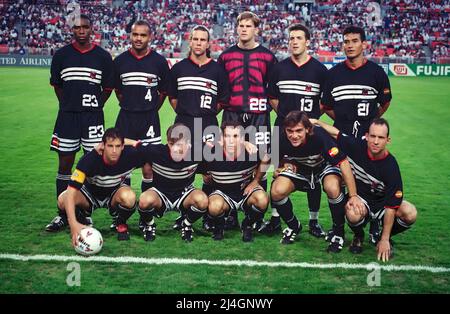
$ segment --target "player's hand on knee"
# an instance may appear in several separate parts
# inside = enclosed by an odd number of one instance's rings
[[[350,197],[346,205],[346,209],[348,205],[348,209],[349,208],[353,210],[355,214],[362,216],[365,214],[365,205],[357,195],[354,195]]]
[[[244,193],[242,194],[247,195],[252,192],[255,188],[259,187],[263,188],[258,184],[260,183],[254,181],[250,182],[246,187],[245,186]]]
[[[249,155],[257,153],[258,149],[257,146],[247,141],[244,141],[244,145],[245,149]]]

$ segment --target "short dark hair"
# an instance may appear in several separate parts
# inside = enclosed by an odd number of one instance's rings
[[[387,129],[387,136],[389,136],[390,131],[390,127],[388,121],[386,119],[382,118],[376,118],[372,121],[371,126],[372,124],[379,125],[386,125]],[[370,129],[370,126],[369,127]]]
[[[189,143],[191,142],[191,138],[190,131],[187,126],[181,123],[175,123],[167,129],[166,135],[167,137],[167,142],[171,144],[173,144],[181,140],[183,140]]]
[[[354,34],[360,34],[361,41],[366,41],[365,31],[360,27],[352,25],[353,26],[349,26],[346,28],[345,29],[343,33],[344,36],[351,33]]]
[[[260,23],[260,18],[254,13],[249,11],[245,11],[241,13],[240,13],[237,18],[237,23],[239,26],[240,21],[248,19],[252,20],[253,23],[255,27],[258,27]]]
[[[80,14],[80,19],[84,19],[89,21],[90,25],[92,25],[92,19],[86,14]]]
[[[227,127],[238,128],[242,130],[243,128],[242,124],[238,121],[224,121],[221,125],[222,136],[223,134],[224,136],[225,130]],[[241,137],[244,136],[243,132],[241,132]]]
[[[289,127],[293,127],[298,124],[301,123],[304,127],[310,131],[310,134],[312,134],[311,132],[313,128],[313,124],[310,121],[308,116],[305,112],[298,110],[294,110],[289,113],[285,118],[283,122],[283,126],[285,129]]]
[[[150,34],[152,30],[150,23],[146,22],[148,21],[143,20],[139,20],[135,22],[134,22],[132,26],[132,27],[135,26],[147,26],[148,30],[149,35]]]
[[[193,34],[193,32],[196,31],[201,31],[206,32],[208,37],[207,38],[208,43],[210,40],[210,33],[207,27],[203,25],[197,25],[191,30],[189,38],[191,41]],[[211,52],[209,48],[207,48],[206,51],[206,55],[209,59],[211,56]],[[188,56],[190,56],[192,52],[191,49],[190,49],[188,53]]]
[[[306,40],[310,40],[310,33],[309,29],[305,26],[299,23],[291,25],[288,29],[288,34],[290,37],[290,33],[293,31],[302,31],[306,34],[305,35]]]
[[[115,127],[111,128],[108,128],[105,132],[102,137],[102,141],[105,145],[108,139],[110,139],[114,140],[115,138],[120,139],[122,144],[124,144],[124,137],[119,129]]]

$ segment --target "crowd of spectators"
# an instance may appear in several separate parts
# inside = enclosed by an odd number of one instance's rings
[[[81,11],[89,14],[94,19],[95,41],[116,55],[128,48],[128,33],[133,22],[138,19],[144,19],[154,26],[152,48],[169,57],[182,57],[187,47],[186,41],[189,35],[189,31],[194,25],[201,24],[209,27],[212,37],[211,50],[215,56],[236,42],[235,20],[238,14],[244,10],[249,10],[259,15],[261,19],[261,29],[259,41],[281,56],[287,55],[287,29],[290,24],[298,22],[308,25],[312,31],[310,51],[322,56],[341,56],[342,31],[348,24],[362,26],[366,31],[369,46],[367,52],[368,57],[395,57],[422,58],[428,50],[431,61],[436,62],[441,58],[448,58],[450,0],[385,0],[379,5],[360,0],[317,0],[312,4],[304,4],[286,0],[258,1],[245,0],[237,1],[219,1],[153,0],[128,1],[96,0],[98,1],[80,1]],[[72,36],[66,22],[68,14],[69,0],[38,0],[36,1],[0,1],[0,52],[52,54],[55,50],[69,42]]]

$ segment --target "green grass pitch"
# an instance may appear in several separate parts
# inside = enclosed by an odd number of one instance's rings
[[[87,293],[91,292],[112,293],[450,293],[450,272],[434,273],[422,271],[381,271],[380,286],[368,286],[367,281],[368,271],[360,269],[332,269],[306,268],[197,265],[143,265],[131,263],[81,262],[81,285],[72,287],[66,284],[67,262],[19,261],[1,258],[0,263],[0,293]],[[57,167],[57,154],[48,149],[57,111],[57,100],[48,81],[50,69],[16,68],[1,67],[0,72],[0,120],[1,130],[0,153],[0,253],[31,255],[41,254],[74,256],[67,231],[50,235],[42,230],[55,214],[55,179]],[[450,267],[450,198],[448,190],[450,179],[450,102],[450,78],[391,78],[393,101],[386,115],[392,125],[390,148],[401,166],[405,198],[418,207],[418,221],[411,230],[396,237],[396,257],[387,265],[424,265],[436,267]],[[284,246],[279,243],[280,237],[256,235],[253,244],[242,243],[240,233],[236,231],[226,233],[224,241],[217,243],[196,224],[193,243],[183,243],[178,232],[172,230],[171,226],[177,214],[172,212],[158,221],[157,239],[152,243],[145,243],[137,228],[137,213],[130,219],[131,241],[118,242],[114,233],[109,231],[110,218],[104,209],[100,209],[93,214],[94,224],[103,234],[105,244],[100,256],[129,256],[151,258],[171,258],[221,260],[248,260],[264,262],[307,262],[321,264],[348,263],[352,264],[376,262],[375,249],[366,243],[364,253],[356,257],[347,250],[352,235],[347,227],[346,247],[339,255],[326,254],[326,243],[309,235],[306,227],[294,245]],[[302,223],[307,225],[306,195],[297,192],[292,198],[295,210]],[[105,108],[106,127],[113,126],[118,110],[117,99],[112,95]],[[163,134],[175,117],[171,107],[166,103],[161,110]],[[323,194],[319,220],[327,230],[331,224],[326,199]],[[140,170],[133,174],[133,189],[140,192]]]

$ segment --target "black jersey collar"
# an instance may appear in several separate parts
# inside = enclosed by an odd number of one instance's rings
[[[90,48],[86,50],[82,50],[78,47],[75,45],[75,41],[72,42],[72,47],[79,52],[83,54],[93,50],[95,48],[96,44],[95,43],[91,43],[90,42],[91,46]]]
[[[349,69],[354,71],[357,70],[367,64],[367,58],[365,58],[364,57],[363,62],[360,66],[356,67],[351,66],[351,65],[347,58],[344,62],[345,64]]]
[[[131,47],[129,50],[130,54],[138,60],[140,60],[149,55],[152,51],[152,49],[151,48],[147,48],[147,53],[142,56],[140,56],[136,55],[132,49]]]

